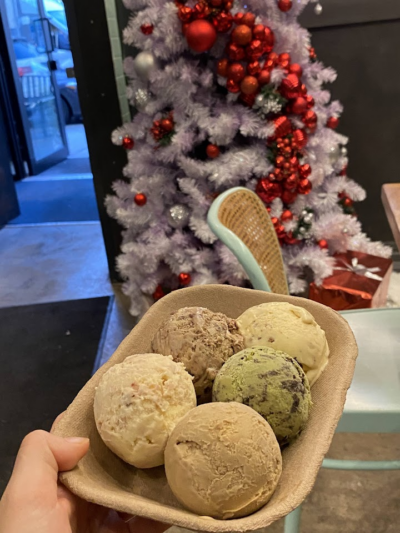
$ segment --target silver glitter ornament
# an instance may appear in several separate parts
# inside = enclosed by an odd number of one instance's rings
[[[156,59],[154,55],[150,52],[146,51],[143,51],[138,54],[134,60],[134,68],[137,74],[140,78],[147,81],[151,72],[156,66]]]
[[[347,234],[349,232],[348,227],[347,229],[346,227],[342,229],[342,233],[345,234]]]
[[[260,107],[260,108],[264,105],[265,101],[265,97],[261,94],[260,94],[256,97],[255,102],[255,107]]]
[[[312,213],[306,213],[308,214],[303,217],[303,219],[304,223],[309,224],[312,222],[313,217]]]
[[[134,100],[135,106],[139,111],[141,111],[145,108],[148,103],[150,99],[150,94],[147,90],[143,89],[138,89],[136,92]]]
[[[331,163],[335,163],[339,158],[341,154],[341,151],[339,145],[334,145],[336,146],[331,147],[329,151],[329,158]]]
[[[345,156],[346,158],[348,151],[346,147],[342,147],[341,150],[341,154],[344,158]]]
[[[301,226],[298,230],[299,233],[304,236],[305,235],[307,231],[305,227]]]
[[[322,13],[323,9],[322,5],[318,3],[315,7],[314,10],[314,11],[316,15],[320,15]]]
[[[169,223],[173,228],[180,229],[184,227],[188,224],[189,220],[190,213],[188,208],[184,205],[180,204],[176,204],[168,209],[167,218]]]

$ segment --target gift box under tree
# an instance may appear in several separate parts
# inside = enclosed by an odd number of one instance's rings
[[[310,283],[309,298],[332,308],[338,311],[345,310],[368,308],[385,307],[392,268],[392,260],[364,253],[349,250],[345,253],[335,254],[336,264],[333,274],[325,278],[319,286],[314,283]]]

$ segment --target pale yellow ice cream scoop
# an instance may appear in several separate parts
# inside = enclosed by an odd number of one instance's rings
[[[311,387],[315,382],[328,363],[329,349],[324,330],[319,326],[312,315],[304,308],[285,302],[271,302],[248,308],[237,320],[240,332],[243,336],[245,347],[266,346],[286,353],[297,360],[305,371]]]
[[[168,437],[178,421],[190,410],[196,406],[196,396],[191,376],[186,372],[182,364],[174,362],[172,358],[157,354],[136,354],[125,359],[122,363],[114,365],[103,375],[95,393],[94,406],[94,414],[97,428],[103,441],[115,454],[128,463],[140,468],[150,468],[164,464],[164,452]]]
[[[190,411],[177,425],[169,438],[165,453],[165,466],[168,483],[178,500],[189,509],[198,514],[220,519],[238,518],[253,513],[269,501],[277,485],[282,471],[282,461],[280,449],[273,431],[267,422],[251,408],[239,403],[215,403],[202,405]]]

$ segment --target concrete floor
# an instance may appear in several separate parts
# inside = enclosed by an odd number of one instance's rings
[[[101,361],[105,362],[134,325],[134,319],[128,314],[128,304],[118,285],[113,286],[109,281],[106,259],[100,226],[98,222],[47,224],[6,227],[0,231],[0,307],[111,295],[115,295],[106,335]],[[303,533],[396,533],[400,531],[400,471],[379,472],[354,472],[321,470],[314,488],[304,505],[301,527]],[[400,458],[400,435],[336,434],[328,456],[335,458],[374,460]],[[281,533],[283,529],[283,520],[268,527],[268,533]],[[58,180],[62,173],[57,168],[54,175]],[[172,528],[171,533],[184,532],[178,528]]]

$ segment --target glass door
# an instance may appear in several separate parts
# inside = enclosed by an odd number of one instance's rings
[[[49,20],[46,18],[42,0],[0,0],[0,6],[14,81],[22,120],[27,151],[29,155],[29,166],[32,174],[36,174],[52,166],[66,158],[68,153],[61,103],[54,71],[57,66],[52,56],[53,50],[53,40]]]

